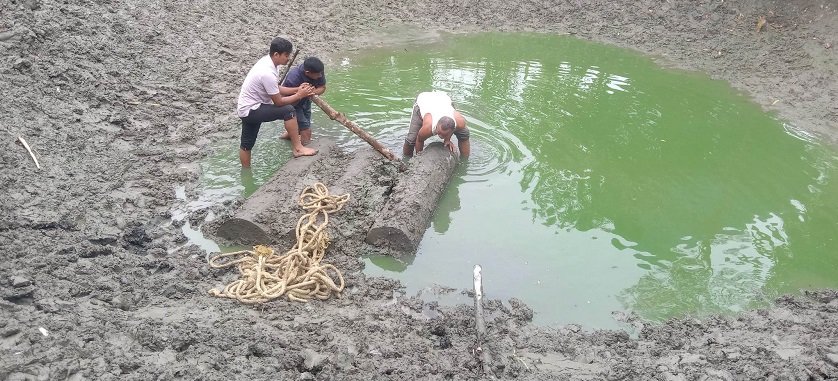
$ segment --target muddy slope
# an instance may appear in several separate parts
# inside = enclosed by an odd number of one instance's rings
[[[229,280],[230,273],[209,271],[202,250],[188,245],[171,215],[176,186],[183,185],[191,198],[199,170],[195,163],[216,139],[236,139],[239,132],[233,109],[241,79],[273,35],[288,34],[307,51],[336,62],[340,52],[391,43],[379,30],[406,24],[417,30],[438,28],[443,31],[520,30],[565,33],[633,48],[656,55],[664,65],[701,70],[733,84],[795,126],[827,142],[838,143],[838,18],[834,1],[563,1],[547,6],[542,2],[474,1],[406,3],[382,1],[290,2],[281,6],[269,1],[90,1],[0,0],[0,319],[0,379],[405,379],[475,379],[481,377],[473,354],[471,307],[441,308],[399,295],[396,281],[364,277],[356,254],[337,250],[331,261],[343,269],[350,287],[342,299],[303,305],[280,302],[253,309],[210,297],[204,291]],[[638,340],[619,332],[586,333],[572,326],[556,330],[529,325],[531,310],[515,301],[489,303],[489,325],[496,375],[502,378],[543,379],[809,379],[837,378],[838,348],[835,291],[825,291],[796,298],[783,298],[773,310],[751,312],[738,319],[676,320],[653,328],[638,322]],[[34,148],[44,169],[36,170],[24,149],[13,142],[21,134]],[[236,204],[212,206],[213,215],[229,214]],[[760,34],[754,31],[758,15],[766,15],[768,24]],[[202,209],[188,218],[199,221],[211,211]]]

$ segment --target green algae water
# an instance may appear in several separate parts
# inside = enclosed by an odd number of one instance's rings
[[[642,55],[569,37],[540,35],[482,34],[450,37],[435,44],[366,51],[327,68],[328,90],[323,98],[394,151],[400,153],[415,95],[424,90],[447,90],[471,129],[472,157],[460,165],[415,256],[399,261],[389,258],[367,257],[366,273],[401,279],[411,294],[436,285],[470,290],[473,264],[482,264],[487,298],[520,298],[534,309],[536,322],[548,324],[577,323],[589,328],[617,327],[611,311],[628,310],[652,321],[674,316],[732,313],[768,303],[777,294],[805,288],[838,287],[838,155],[761,110],[723,82],[709,80],[703,75],[661,69]],[[290,157],[286,143],[276,141],[277,129],[264,126],[256,146],[254,172],[243,175],[238,167],[235,142],[204,164],[206,193],[249,195]],[[366,144],[315,109],[315,136],[328,136],[349,150]]]

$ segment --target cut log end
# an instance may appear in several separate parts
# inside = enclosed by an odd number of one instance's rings
[[[266,244],[272,242],[271,238],[267,231],[260,226],[250,221],[239,218],[230,218],[219,226],[216,234],[220,237],[228,240],[234,242],[255,244],[259,243]]]
[[[394,227],[388,226],[379,226],[371,229],[368,233],[365,239],[365,242],[374,246],[391,250],[397,253],[401,253],[412,252],[418,243],[414,243],[405,233],[404,231]]]

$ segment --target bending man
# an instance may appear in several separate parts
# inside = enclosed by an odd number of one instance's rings
[[[408,157],[423,150],[426,140],[435,135],[442,139],[445,146],[453,153],[457,152],[451,141],[452,135],[456,135],[460,156],[464,158],[468,157],[470,153],[469,133],[464,117],[454,109],[451,99],[446,92],[421,92],[417,97],[414,105],[408,134],[403,147],[403,156]]]
[[[271,41],[268,55],[261,58],[249,71],[240,90],[237,112],[242,121],[242,129],[239,156],[242,167],[251,167],[251,151],[255,143],[261,124],[280,119],[284,120],[284,126],[290,137],[292,145],[292,153],[294,157],[315,155],[317,150],[302,146],[301,142],[293,104],[313,94],[314,88],[308,84],[302,84],[294,94],[286,96],[281,96],[278,81],[278,72],[277,67],[288,63],[292,47],[291,41],[278,37]]]

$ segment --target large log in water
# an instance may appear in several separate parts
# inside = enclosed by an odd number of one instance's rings
[[[276,172],[271,179],[250,196],[233,217],[223,222],[216,231],[216,235],[232,242],[248,245],[274,243],[288,235],[288,231],[293,231],[297,219],[285,215],[293,216],[289,210],[285,210],[297,205],[297,201],[301,190],[315,182],[306,179],[315,163],[329,156],[330,152],[336,148],[335,143],[327,140],[313,141],[310,147],[319,150],[317,155],[291,159]]]
[[[412,159],[407,170],[399,175],[397,183],[366,237],[365,242],[378,247],[389,249],[395,254],[413,254],[424,233],[429,226],[438,202],[455,170],[458,161],[456,156],[452,154],[438,141],[427,146],[421,153]]]
[[[259,188],[229,219],[222,221],[215,231],[215,235],[231,242],[244,245],[269,244],[283,248],[289,248],[295,240],[295,225],[304,211],[298,204],[300,192],[306,187],[319,182],[325,184],[332,195],[350,194],[350,199],[343,209],[329,220],[327,231],[334,244],[329,249],[357,256],[364,238],[377,215],[380,206],[384,204],[396,179],[397,167],[370,147],[363,147],[347,155],[330,141],[317,140],[310,146],[319,150],[318,155],[290,160],[276,171],[271,179]]]

